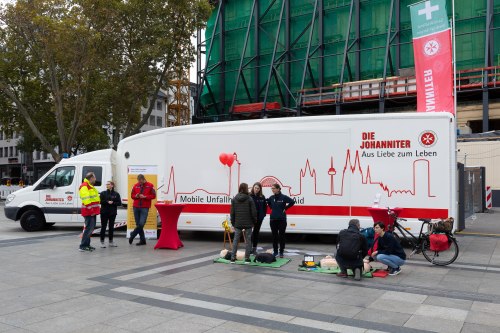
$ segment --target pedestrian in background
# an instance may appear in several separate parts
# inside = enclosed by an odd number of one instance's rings
[[[94,247],[90,246],[91,240],[91,235],[96,225],[96,216],[100,214],[100,198],[98,190],[94,186],[96,179],[94,172],[88,172],[85,177],[79,188],[79,194],[82,202],[81,213],[85,221],[85,227],[79,249],[80,252],[96,250]]]
[[[233,245],[231,256],[231,263],[236,262],[236,253],[238,248],[238,244],[243,230],[245,230],[245,263],[251,263],[250,256],[252,240],[252,229],[257,220],[257,214],[256,207],[254,202],[248,193],[248,184],[242,182],[239,187],[238,193],[231,202],[231,208],[230,212],[231,222],[235,230],[234,234]]]
[[[286,211],[294,205],[295,201],[289,197],[281,193],[281,187],[278,183],[272,185],[272,189],[273,195],[268,198],[267,203],[271,210],[270,219],[270,224],[273,240],[273,253],[275,257],[278,255],[278,243],[279,245],[279,257],[283,259],[285,246],[285,235],[287,224],[287,218]]]
[[[253,228],[252,237],[252,253],[256,255],[256,250],[258,245],[259,235],[262,223],[266,215],[267,211],[267,204],[266,199],[262,192],[262,187],[261,183],[257,182],[252,186],[250,195],[255,204],[257,213],[257,220]]]
[[[151,201],[156,198],[156,192],[152,183],[148,182],[143,174],[139,174],[137,177],[138,182],[133,186],[131,193],[131,197],[133,201],[133,209],[136,226],[136,228],[131,232],[129,240],[129,244],[133,244],[132,243],[134,239],[138,234],[140,237],[140,241],[136,245],[140,246],[142,245],[146,245],[146,240],[144,232],[144,226],[146,222],[149,210],[151,206]]]
[[[109,229],[108,234],[110,247],[117,247],[113,240],[114,229],[114,225],[117,213],[117,207],[121,206],[121,198],[118,192],[114,191],[114,182],[108,181],[106,184],[106,190],[100,193],[101,209],[101,227],[100,234],[101,248],[106,248],[105,239],[106,229],[109,223]]]

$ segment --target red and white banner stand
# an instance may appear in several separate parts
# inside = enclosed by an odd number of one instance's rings
[[[410,6],[410,11],[411,15],[417,91],[417,112],[448,112],[455,114],[454,106],[451,31],[448,20],[446,8],[446,0],[430,0],[420,2]]]

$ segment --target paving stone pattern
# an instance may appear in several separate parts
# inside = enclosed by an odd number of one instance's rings
[[[324,238],[308,236],[287,245],[291,251],[284,254],[293,261],[280,268],[269,268],[213,263],[222,246],[222,233],[180,233],[185,247],[177,251],[153,249],[155,242],[151,239],[145,247],[130,246],[121,230],[116,237],[117,248],[99,248],[99,239],[94,237],[91,243],[98,248],[91,253],[77,252],[79,227],[59,226],[37,233],[26,233],[14,222],[7,220],[0,211],[0,253],[2,260],[0,275],[0,332],[208,332],[212,333],[291,332],[392,332],[396,333],[425,332],[500,332],[500,237],[494,237],[493,219],[500,222],[498,210],[488,214],[477,214],[473,226],[486,220],[490,236],[458,235],[460,255],[456,263],[447,267],[434,267],[418,255],[407,262],[399,276],[365,279],[359,282],[329,274],[316,274],[296,271],[304,253],[317,252],[325,255],[334,253],[334,244],[326,242]],[[270,247],[270,237],[264,234],[262,246],[266,249]]]

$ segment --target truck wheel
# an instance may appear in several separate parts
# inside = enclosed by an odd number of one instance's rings
[[[44,218],[40,212],[36,210],[28,210],[21,215],[20,222],[21,226],[24,230],[29,232],[42,230],[44,228],[45,224]]]

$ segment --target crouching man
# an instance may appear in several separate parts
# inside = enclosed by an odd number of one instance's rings
[[[341,230],[338,236],[336,259],[337,262],[341,271],[337,275],[341,277],[347,277],[347,269],[353,270],[354,274],[354,279],[358,281],[361,280],[361,275],[364,263],[363,262],[363,258],[367,255],[368,249],[365,237],[360,234],[360,223],[358,219],[353,219],[349,221],[348,229]]]

